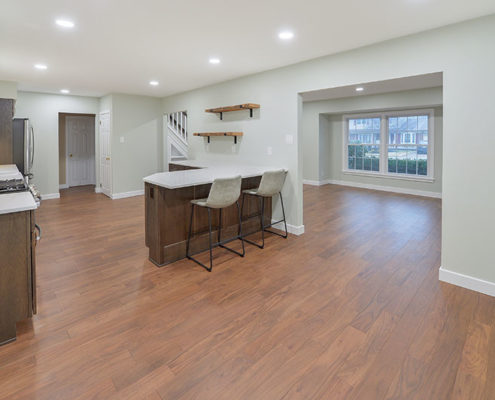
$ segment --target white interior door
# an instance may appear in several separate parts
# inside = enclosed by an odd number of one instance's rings
[[[110,112],[100,113],[99,131],[100,131],[99,141],[100,145],[100,179],[101,191],[105,194],[110,197],[111,195],[111,183],[112,185],[111,176],[111,155],[110,136],[111,132],[110,125]]]
[[[68,186],[75,186],[95,184],[95,134],[94,117],[88,116],[66,116],[66,123],[67,153],[68,178],[67,180]]]

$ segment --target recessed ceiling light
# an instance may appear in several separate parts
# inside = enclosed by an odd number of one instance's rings
[[[159,84],[159,82],[155,80],[152,80],[148,83],[152,86],[158,86]]]
[[[290,31],[283,31],[278,34],[278,37],[283,40],[289,40],[293,38],[294,37],[294,33]]]
[[[59,91],[63,94],[69,94],[70,92],[70,90],[66,89],[62,89]]]
[[[65,28],[73,28],[75,25],[73,21],[62,19],[57,19],[56,22],[57,25],[62,27]]]
[[[218,64],[220,63],[220,59],[215,57],[212,57],[209,59],[209,63],[214,64]]]
[[[47,65],[39,63],[37,64],[35,64],[34,67],[39,70],[45,70],[47,69]]]
[[[364,90],[364,88],[362,87],[357,87],[355,90],[358,92],[360,92]]]

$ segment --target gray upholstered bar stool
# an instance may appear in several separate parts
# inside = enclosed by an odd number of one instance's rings
[[[207,270],[211,272],[213,265],[212,248],[218,246],[230,251],[244,258],[245,253],[244,242],[242,236],[242,231],[241,212],[238,200],[240,196],[241,188],[241,176],[237,176],[233,178],[215,179],[211,188],[207,199],[191,200],[191,215],[186,250],[186,257],[192,260]],[[210,266],[208,267],[190,255],[190,242],[192,234],[192,229],[194,212],[195,206],[207,208],[208,214],[209,238],[209,246]],[[237,205],[239,221],[239,228],[237,236],[221,241],[221,233],[222,209],[235,204]],[[212,244],[212,232],[211,209],[219,209],[219,220],[217,242]],[[240,238],[242,245],[242,253],[225,246],[225,244]]]
[[[288,172],[282,169],[281,170],[269,171],[265,172],[263,175],[258,189],[244,190],[243,194],[241,212],[241,216],[244,208],[244,200],[246,195],[251,196],[255,196],[260,198],[260,215],[259,213],[262,240],[261,245],[245,238],[243,240],[262,249],[264,248],[264,233],[267,232],[286,238],[288,237],[287,227],[284,207],[282,194],[281,192]],[[272,197],[278,194],[280,198],[283,216],[282,220],[270,223],[267,225],[264,224],[264,215],[265,203],[264,199]],[[267,229],[265,229],[282,222],[284,222],[285,230],[285,234],[281,234]],[[248,218],[259,217],[257,215]]]

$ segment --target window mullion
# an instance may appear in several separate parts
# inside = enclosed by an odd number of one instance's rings
[[[381,122],[380,129],[381,133],[380,138],[380,162],[379,171],[383,174],[387,173],[388,168],[385,167],[387,163],[388,154],[387,149],[387,142],[388,144],[387,135],[388,130],[387,127],[387,118],[384,114],[381,117]]]

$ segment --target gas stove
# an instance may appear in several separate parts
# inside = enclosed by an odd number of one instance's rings
[[[7,193],[20,192],[29,190],[28,186],[23,178],[16,178],[12,179],[0,179],[0,194]]]

